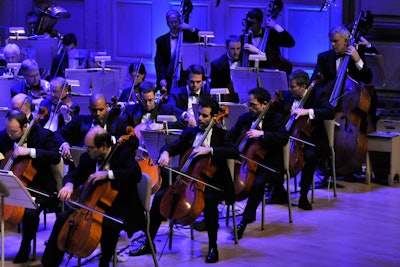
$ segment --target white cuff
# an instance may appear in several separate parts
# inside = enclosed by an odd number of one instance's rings
[[[355,64],[358,70],[359,70],[363,69],[364,63],[361,58],[358,62],[355,62]]]
[[[35,159],[36,157],[36,149],[32,148],[30,148],[30,157]]]
[[[284,28],[279,25],[280,24],[276,24],[274,28],[276,31],[280,33],[284,31]]]
[[[315,116],[314,109],[309,109],[309,119],[313,120],[314,118],[315,120]]]
[[[115,177],[112,170],[108,170],[108,178],[111,179],[115,179]]]

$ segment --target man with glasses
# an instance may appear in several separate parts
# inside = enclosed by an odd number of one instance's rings
[[[169,32],[161,36],[156,39],[156,49],[155,64],[157,79],[157,87],[163,91],[168,93],[171,89],[171,83],[174,69],[175,53],[178,42],[178,37],[181,30],[183,31],[183,42],[188,42],[192,43],[200,41],[198,34],[199,30],[186,23],[181,21],[181,15],[178,11],[174,10],[169,10],[166,14],[166,18],[167,24],[170,30]]]
[[[196,120],[195,115],[193,111],[193,104],[198,103],[201,98],[209,94],[203,87],[203,81],[205,80],[204,69],[202,66],[195,64],[188,67],[187,71],[188,73],[188,77],[186,86],[171,89],[170,98],[169,96],[168,104],[172,105],[175,108],[176,112],[181,114],[182,127],[187,128],[187,126],[192,127],[196,126]]]
[[[230,138],[238,143],[246,137],[248,138],[247,147],[254,142],[259,142],[265,153],[264,157],[260,163],[279,172],[276,173],[259,166],[257,167],[256,176],[253,184],[248,195],[248,198],[241,222],[237,227],[238,239],[242,238],[246,225],[256,220],[256,210],[264,195],[266,183],[268,189],[280,198],[273,201],[276,203],[287,203],[286,192],[283,186],[284,177],[283,176],[283,147],[288,141],[289,136],[285,129],[285,123],[283,115],[270,108],[263,117],[258,125],[253,129],[253,123],[267,107],[271,99],[269,92],[263,88],[258,87],[248,92],[249,99],[248,103],[249,111],[239,117],[233,128],[229,130],[228,134]],[[245,151],[240,151],[240,153],[245,153]]]

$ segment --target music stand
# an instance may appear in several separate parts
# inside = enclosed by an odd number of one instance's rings
[[[7,114],[7,113],[11,110],[6,107],[0,107],[0,129],[4,129],[5,127],[5,118]]]
[[[283,91],[288,90],[287,76],[285,72],[273,69],[259,69],[253,68],[238,67],[231,70],[232,81],[235,89],[239,96],[240,102],[244,102],[247,98],[248,91],[252,89],[257,87],[257,80],[259,76],[263,87],[273,96],[278,89]]]
[[[378,54],[366,53],[365,56],[366,61],[373,74],[372,81],[368,84],[376,87],[383,88],[385,87],[387,82],[387,78],[385,68],[383,57],[382,55]]]
[[[0,184],[1,206],[1,251],[1,263],[2,267],[4,267],[4,223],[4,205],[6,204],[14,206],[36,209],[37,207],[31,196],[25,187],[17,177],[10,171],[0,170]]]

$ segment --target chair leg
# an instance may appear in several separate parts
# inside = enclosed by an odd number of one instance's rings
[[[236,216],[236,212],[235,205],[233,202],[232,207],[232,216],[233,220],[234,236],[234,243],[237,244],[238,244],[237,226]]]
[[[152,242],[149,242],[150,247],[153,260],[154,264],[155,267],[157,267],[159,266],[158,263],[156,256],[154,245],[151,238],[150,233],[150,217],[148,212],[146,212],[146,223],[147,221],[146,228],[146,234],[147,240],[149,240]]]
[[[231,205],[226,205],[226,221],[225,219],[226,226],[229,226],[229,222],[230,212]]]
[[[36,247],[37,239],[37,235],[35,234],[32,243],[33,241],[32,249],[33,247],[32,252],[32,256],[33,260],[36,260]]]
[[[335,167],[336,169],[335,162],[335,151],[333,147],[332,146],[331,151],[332,156],[331,163],[332,169],[333,183],[334,197],[337,197],[337,193],[336,189],[337,191],[336,176],[336,172]]]
[[[286,186],[288,187],[286,189],[287,193],[288,210],[289,216],[289,223],[292,223],[292,212],[291,201],[290,184],[290,175],[288,170],[286,170],[285,173]]]
[[[261,218],[261,230],[262,232],[265,228],[265,207],[266,205],[265,194],[262,199],[262,208],[261,213],[262,211]]]
[[[315,175],[314,173],[312,180],[312,187],[311,200],[312,205],[314,202],[314,198],[315,184]]]

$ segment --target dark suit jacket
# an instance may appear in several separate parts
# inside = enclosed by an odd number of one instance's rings
[[[45,106],[48,112],[49,113],[45,116],[39,121],[42,126],[45,126],[48,121],[50,118],[50,114],[53,107],[52,100],[52,99],[53,98],[49,97],[47,98],[41,102],[40,107]],[[57,129],[58,129],[65,125],[64,117],[63,117],[61,113],[59,113],[58,116],[58,125]],[[79,113],[79,106],[75,104],[74,104],[70,107],[75,110],[74,111],[76,110],[76,113],[72,114],[71,115],[71,116],[78,115]]]
[[[57,146],[61,146],[62,143],[67,142],[72,146],[84,146],[84,140],[85,136],[92,126],[93,122],[93,117],[90,115],[79,115],[73,117],[71,121],[67,124],[60,128],[55,133],[55,138]],[[107,119],[107,131],[118,139],[121,136],[126,134],[126,124],[122,121],[120,117],[110,117],[110,119]]]
[[[316,79],[320,72],[323,76],[323,81],[322,86],[323,86],[332,81],[336,80],[337,71],[336,68],[336,58],[335,53],[333,49],[325,52],[320,53],[318,56],[317,64],[312,75],[311,80],[312,81]],[[365,58],[363,53],[360,53],[360,56],[364,63],[363,69],[359,70],[357,68],[354,61],[350,58],[348,66],[348,75],[357,81],[362,82],[368,84],[372,79],[372,73],[368,66],[367,66]],[[330,89],[330,92],[333,88],[333,85]]]
[[[68,53],[64,51],[63,52],[53,57],[52,62],[50,73],[50,79],[51,79],[58,76],[63,77],[65,77],[65,69],[68,68],[69,64],[69,60]]]
[[[234,159],[238,157],[238,151],[234,143],[226,136],[226,131],[215,126],[212,133],[210,145],[213,149],[213,154],[211,157],[212,164],[219,167],[211,179],[206,179],[206,182],[224,190],[223,194],[226,201],[230,203],[234,203],[234,190],[233,181],[227,164],[226,159]],[[199,131],[199,128],[189,128],[185,129],[179,139],[161,148],[161,153],[164,151],[168,151],[171,156],[176,155],[180,155],[181,159],[184,154],[192,147],[196,136]],[[206,192],[212,189],[206,187]]]
[[[189,95],[187,90],[187,86],[181,86],[183,87],[174,88],[171,90],[170,95],[168,102],[168,104],[174,107],[176,111],[182,113],[188,110],[188,99]],[[200,92],[200,98],[205,96],[209,94],[209,92],[206,92],[202,89]]]
[[[33,125],[27,140],[27,147],[36,149],[36,158],[32,158],[32,165],[37,171],[36,175],[34,176],[33,181],[28,183],[30,187],[50,193],[57,192],[56,185],[50,166],[50,164],[57,164],[60,160],[60,156],[57,148],[54,142],[53,132],[43,128],[39,125]],[[0,152],[4,154],[14,149],[14,141],[10,139],[5,129],[0,132]],[[43,196],[37,196],[36,202],[42,204],[48,203],[48,198],[44,198]],[[14,163],[18,163],[18,157],[14,162]]]
[[[231,94],[221,96],[221,100],[227,102],[234,102],[238,103],[239,101],[238,94],[234,92],[233,84],[231,78],[230,68],[228,56],[225,52],[223,55],[211,62],[211,72],[210,76],[211,80],[210,87],[213,88],[228,88]]]
[[[155,65],[157,80],[157,87],[162,79],[167,80],[169,85],[170,85],[173,73],[173,66],[174,62],[171,62],[171,53],[170,34],[169,32],[161,36],[156,39],[156,46]],[[187,42],[192,43],[200,41],[198,35],[199,30],[196,28],[195,32],[187,31],[188,30],[183,31],[183,42]]]
[[[281,113],[276,112],[272,109],[270,109],[265,116],[263,120],[262,127],[263,132],[264,130],[264,136],[260,139],[262,146],[266,151],[266,155],[264,158],[264,163],[268,166],[275,169],[283,170],[283,147],[288,141],[289,136],[285,129],[285,124],[283,116]],[[239,143],[243,138],[245,136],[243,134],[248,131],[251,127],[253,122],[257,119],[252,113],[248,112],[239,117],[235,125],[230,129],[228,133],[230,137],[233,140]],[[254,140],[249,140],[248,142],[249,144]]]
[[[112,189],[117,190],[118,194],[112,204],[112,206],[106,209],[106,214],[123,219],[128,228],[128,235],[131,236],[136,230],[143,229],[144,223],[144,212],[138,196],[137,183],[140,182],[142,174],[139,166],[134,157],[135,154],[133,150],[130,146],[120,145],[115,151],[109,162],[110,167],[109,169],[113,171],[115,179],[110,180]],[[89,175],[96,172],[96,161],[91,159],[86,151],[81,155],[78,167],[64,177],[64,184],[69,182],[74,184],[74,188],[85,183]]]

